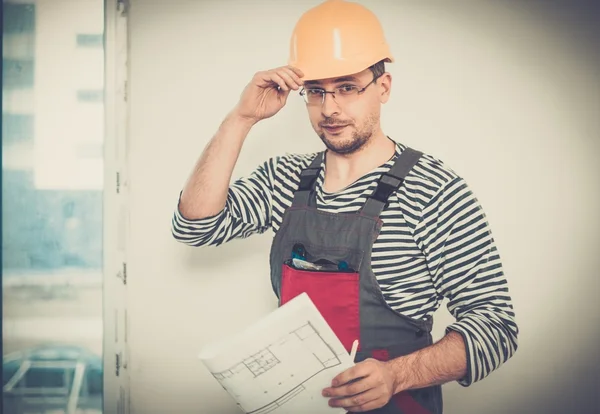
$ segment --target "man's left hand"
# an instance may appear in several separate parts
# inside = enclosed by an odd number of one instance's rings
[[[323,390],[323,396],[331,398],[329,402],[330,406],[335,407],[341,407],[350,412],[362,412],[371,410],[382,407],[388,403],[394,393],[396,386],[396,382],[395,375],[388,363],[369,358],[357,364],[338,375],[332,381],[332,386]]]

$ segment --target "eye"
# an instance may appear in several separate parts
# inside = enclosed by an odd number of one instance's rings
[[[341,86],[337,88],[338,92],[341,94],[350,94],[357,90],[356,86],[352,85],[341,85]]]
[[[313,96],[318,95],[322,95],[323,94],[323,90],[321,89],[306,89],[307,95],[311,95]]]

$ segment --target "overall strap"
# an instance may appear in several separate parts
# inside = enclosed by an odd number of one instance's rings
[[[362,209],[362,213],[370,217],[379,217],[385,206],[390,195],[399,189],[410,171],[417,163],[422,155],[422,152],[407,147],[397,158],[394,164],[389,171],[383,174],[380,179],[377,186],[372,195],[368,197]]]
[[[317,179],[319,175],[320,169],[324,154],[323,152],[319,152],[310,165],[301,172],[300,179],[300,183],[298,188],[294,194],[294,198],[292,203],[292,207],[306,207],[310,205],[316,205],[316,199],[315,188]]]

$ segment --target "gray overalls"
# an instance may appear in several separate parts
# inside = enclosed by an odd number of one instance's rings
[[[281,305],[305,291],[349,352],[355,339],[360,340],[356,363],[370,357],[385,360],[404,355],[432,344],[432,319],[418,320],[400,314],[392,309],[386,302],[371,267],[372,246],[380,231],[383,223],[380,216],[389,196],[401,186],[405,177],[421,157],[421,153],[407,147],[396,159],[392,168],[381,176],[376,189],[357,213],[330,213],[317,210],[315,188],[324,154],[319,152],[308,168],[302,171],[300,184],[291,206],[285,211],[280,229],[273,239],[270,256],[271,278],[274,291]],[[402,392],[394,396],[388,405],[372,412],[391,414],[442,413],[442,397],[440,385],[421,389]],[[300,270],[291,263],[294,257],[329,265],[327,270]]]

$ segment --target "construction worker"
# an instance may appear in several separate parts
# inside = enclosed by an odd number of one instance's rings
[[[359,339],[356,365],[332,379],[331,386],[322,391],[332,407],[342,407],[349,412],[365,412],[385,407],[385,413],[442,413],[441,385],[454,380],[465,387],[481,380],[505,363],[517,350],[518,329],[499,253],[482,207],[464,179],[442,161],[386,136],[380,125],[380,111],[391,95],[392,78],[384,66],[394,61],[377,16],[359,4],[341,0],[328,0],[303,14],[293,30],[288,65],[256,73],[203,152],[182,191],[172,221],[173,236],[179,241],[193,246],[217,246],[236,238],[244,238],[273,229],[274,237],[270,253],[271,283],[281,305],[303,292],[307,293],[349,352],[354,340]],[[266,160],[253,172],[230,183],[232,172],[247,135],[256,124],[279,113],[294,90],[304,99],[311,125],[326,147],[319,153],[283,155]],[[449,300],[448,309],[456,319],[438,342],[432,342],[432,315],[445,297]]]

